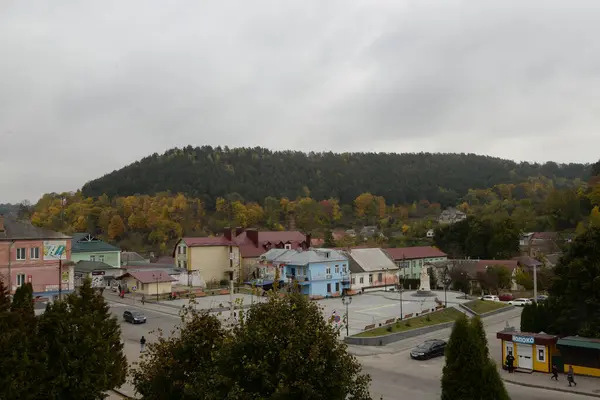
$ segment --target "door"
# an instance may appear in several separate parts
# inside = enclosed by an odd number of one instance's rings
[[[531,345],[517,344],[517,351],[518,359],[517,364],[518,368],[533,370],[533,346]]]
[[[506,357],[510,354],[514,356],[514,346],[513,342],[507,342],[509,341],[505,342],[505,351],[503,363],[504,364],[506,360]]]

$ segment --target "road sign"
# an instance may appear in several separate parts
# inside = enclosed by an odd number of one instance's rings
[[[334,321],[335,323],[339,323],[341,319],[339,315],[335,315],[334,317]]]
[[[131,289],[131,291],[136,291],[137,289],[136,285],[135,287],[134,285]]]

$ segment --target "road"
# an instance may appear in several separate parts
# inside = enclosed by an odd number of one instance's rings
[[[440,381],[444,358],[422,361],[410,360],[409,350],[422,340],[432,338],[447,339],[450,331],[446,330],[395,343],[390,346],[371,348],[351,348],[351,350],[375,351],[379,354],[358,355],[353,351],[363,366],[365,372],[371,375],[372,379],[371,391],[374,399],[379,400],[382,395],[384,400],[404,399],[419,400],[440,399]],[[121,320],[122,336],[125,346],[125,352],[130,362],[136,362],[139,356],[139,340],[143,334],[150,342],[156,339],[156,332],[162,330],[167,336],[180,321],[179,317],[165,312],[158,312],[139,307],[139,305],[124,305],[111,302],[111,311]],[[513,400],[567,400],[583,400],[589,397],[572,394],[525,387],[519,385],[505,384]],[[486,330],[491,356],[499,360],[500,354],[500,343],[495,336],[496,332],[504,328],[507,320],[512,324],[518,324],[518,312],[514,312],[506,317],[490,317],[486,324]],[[122,321],[122,314],[125,309],[143,311],[148,318],[148,323],[140,325],[133,325]]]

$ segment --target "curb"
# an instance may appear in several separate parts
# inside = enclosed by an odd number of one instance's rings
[[[534,384],[515,381],[503,378],[503,381],[512,384],[527,387],[547,390],[565,393],[571,393],[584,396],[591,397],[600,398],[600,394],[588,393],[575,390],[568,390],[561,388],[550,387],[541,385]]]

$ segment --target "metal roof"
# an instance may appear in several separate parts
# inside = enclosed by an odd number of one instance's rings
[[[351,263],[351,272],[366,272],[388,270],[398,270],[399,268],[383,250],[379,248],[369,248],[365,249],[353,249],[348,252],[349,256],[355,261],[356,265],[352,265],[355,263]],[[357,265],[362,271],[352,271]]]

